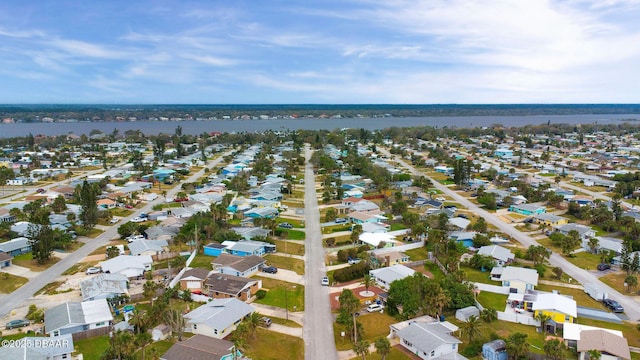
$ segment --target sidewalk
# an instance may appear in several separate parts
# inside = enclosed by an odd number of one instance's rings
[[[273,306],[254,303],[249,304],[257,309],[255,310],[263,315],[285,319],[287,318],[287,314],[285,309]],[[288,319],[297,323],[303,326],[304,311],[296,312],[288,311]],[[272,324],[273,326],[278,324]]]

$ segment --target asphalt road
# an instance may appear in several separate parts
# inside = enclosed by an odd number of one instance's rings
[[[306,230],[305,253],[306,257],[305,270],[305,310],[304,315],[303,338],[305,345],[305,359],[310,360],[338,360],[338,355],[335,345],[332,316],[329,299],[329,287],[321,285],[321,279],[326,273],[324,258],[325,253],[323,248],[318,203],[315,188],[315,178],[312,165],[308,162],[312,153],[311,149],[307,146],[305,152],[307,163],[305,170],[305,222]]]
[[[410,170],[413,174],[425,176],[431,180],[435,188],[448,195],[474,213],[482,217],[488,222],[526,247],[533,245],[539,245],[533,238],[517,230],[511,224],[507,224],[493,214],[488,212],[457,193],[446,186],[432,179],[405,162],[401,159],[392,155],[385,149],[377,148],[383,153],[396,161],[406,168]],[[585,270],[574,265],[555,252],[549,257],[549,262],[552,266],[562,268],[565,273],[582,284],[590,283],[594,283],[607,292],[610,298],[617,300],[625,309],[626,314],[630,320],[635,321],[640,320],[640,303],[634,299],[624,295],[607,285],[601,282],[597,277]]]
[[[46,285],[56,280],[65,271],[73,265],[80,262],[84,258],[97,249],[106,245],[112,238],[119,238],[117,231],[118,226],[111,226],[110,228],[94,239],[86,238],[86,242],[84,246],[69,255],[35,277],[15,291],[3,297],[0,306],[0,318],[6,315],[15,308],[22,305],[38,291]],[[147,213],[151,211],[153,206],[164,201],[163,197],[159,196],[155,201],[150,202],[140,209],[136,209],[132,214],[124,218],[118,224],[122,224],[141,213]],[[192,182],[205,174],[203,169],[187,178],[186,182]],[[219,156],[208,164],[208,167],[216,166],[221,161],[223,157],[232,151],[228,152]],[[171,197],[181,191],[181,186],[176,186],[167,192],[167,197]]]

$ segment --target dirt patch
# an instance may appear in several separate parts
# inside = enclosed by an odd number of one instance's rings
[[[434,277],[433,273],[432,273],[426,269],[425,268],[424,266],[417,266],[413,267],[409,267],[412,269],[423,274],[431,279],[435,278]]]
[[[99,254],[97,255],[90,255],[81,260],[81,262],[88,262],[101,261],[106,260],[106,256],[103,254]]]

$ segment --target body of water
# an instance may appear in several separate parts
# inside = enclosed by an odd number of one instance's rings
[[[190,121],[170,122],[147,121],[129,122],[88,122],[66,123],[30,123],[0,124],[0,137],[15,137],[41,134],[45,135],[88,134],[93,130],[99,130],[104,133],[110,133],[117,128],[121,134],[128,130],[139,130],[145,134],[152,135],[161,133],[173,134],[177,126],[181,126],[184,134],[201,134],[207,132],[247,132],[269,130],[313,130],[324,129],[331,130],[345,128],[363,128],[369,130],[377,130],[393,127],[416,127],[423,126],[464,128],[490,126],[494,124],[500,124],[507,127],[516,127],[533,124],[545,124],[549,121],[553,124],[614,124],[631,119],[640,120],[640,114],[581,114],[573,115],[500,116],[419,117],[389,118],[345,118],[313,119],[309,118],[299,119],[241,120]]]

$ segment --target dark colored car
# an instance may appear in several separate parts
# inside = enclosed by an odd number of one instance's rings
[[[38,193],[43,193],[46,191],[42,188],[39,188],[35,191]]]
[[[611,299],[604,299],[603,302],[606,307],[610,309],[614,312],[616,313],[620,313],[624,312],[624,308],[616,301]]]
[[[458,214],[457,217],[460,218],[468,219],[468,216],[464,214]]]
[[[333,222],[338,223],[346,223],[347,219],[346,221],[346,218],[338,218]]]
[[[266,273],[270,273],[274,274],[277,273],[277,268],[273,266],[262,267],[262,271]]]
[[[597,265],[597,269],[601,271],[607,270],[611,268],[612,267],[608,264],[604,263],[601,263]]]
[[[30,323],[28,320],[20,319],[15,319],[17,320],[8,321],[10,322],[6,323],[6,329],[11,329],[23,327],[30,325]]]

